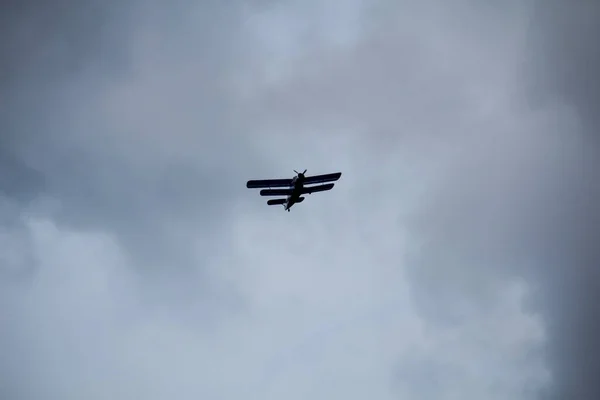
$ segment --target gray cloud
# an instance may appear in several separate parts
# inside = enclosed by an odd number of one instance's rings
[[[543,263],[536,276],[542,283],[542,302],[549,328],[551,364],[555,373],[556,389],[551,398],[571,398],[592,399],[600,396],[600,385],[595,377],[600,373],[600,363],[597,356],[600,352],[599,297],[599,277],[600,253],[596,244],[600,236],[598,221],[600,217],[600,145],[598,133],[600,129],[600,90],[597,72],[600,68],[600,56],[593,38],[599,35],[600,7],[594,2],[571,3],[555,1],[539,5],[533,21],[537,35],[535,43],[540,52],[531,74],[539,77],[545,85],[533,94],[554,98],[558,104],[568,107],[577,117],[577,128],[563,134],[570,140],[563,144],[562,164],[547,194],[548,211],[539,216],[542,222],[540,235],[544,246],[539,249],[539,256]]]
[[[26,80],[36,82],[42,86],[54,80],[66,77],[94,64],[102,64],[113,67],[127,61],[127,46],[122,46],[131,38],[128,36],[132,2],[110,3],[95,1],[78,2],[62,1],[51,4],[36,0],[24,2],[8,1],[2,3],[2,40],[0,44],[0,53],[3,61],[0,76],[3,86],[22,83]]]
[[[539,2],[533,13],[525,53],[526,69],[522,71],[528,92],[517,103],[536,122],[516,132],[510,127],[488,126],[487,130],[498,131],[494,139],[487,142],[480,140],[460,144],[466,148],[450,165],[441,185],[429,193],[431,200],[415,227],[426,244],[415,258],[413,274],[422,287],[415,293],[421,304],[440,322],[440,315],[449,315],[446,305],[457,296],[464,296],[485,312],[490,303],[480,301],[492,293],[498,275],[517,275],[525,277],[534,289],[534,302],[543,315],[547,331],[548,364],[553,376],[553,387],[540,394],[541,398],[564,399],[570,398],[593,399],[600,395],[596,377],[600,368],[597,361],[598,347],[598,266],[600,255],[595,244],[598,240],[600,157],[598,145],[598,105],[597,74],[600,64],[592,37],[598,36],[599,7],[591,2],[557,2]],[[464,315],[465,310],[457,309],[453,314]],[[439,280],[439,273],[449,276],[446,280]],[[430,294],[441,293],[441,298]]]
[[[577,356],[593,353],[594,309],[580,307],[593,297],[595,253],[587,247],[597,235],[584,229],[596,216],[597,154],[590,135],[572,135],[572,130],[595,133],[594,89],[574,65],[581,59],[587,72],[594,59],[564,54],[583,42],[575,32],[565,48],[550,34],[556,16],[569,17],[563,9],[529,23],[525,6],[515,1],[500,8],[469,0],[437,13],[424,4],[378,2],[361,9],[358,25],[348,3],[317,24],[321,2],[252,3],[204,4],[172,3],[172,7],[133,2],[105,6],[89,2],[62,8],[20,3],[1,15],[12,23],[2,25],[2,71],[0,177],[3,255],[2,289],[2,354],[0,392],[8,397],[100,397],[168,397],[178,387],[182,396],[238,397],[248,390],[302,397],[302,389],[318,388],[329,394],[395,396],[451,396],[453,390],[468,398],[532,398],[542,384],[538,330],[522,310],[522,295],[511,292],[516,280],[524,279],[536,302],[528,313],[543,311],[556,398],[594,398],[594,360]],[[291,216],[294,232],[251,196],[238,203],[246,177],[274,175],[274,169],[344,169],[344,183],[330,197],[322,196],[323,216],[310,204]],[[534,50],[519,47],[530,28]],[[419,315],[400,296],[409,290]],[[528,69],[518,82],[515,72],[526,60]],[[15,269],[30,278],[16,286]],[[423,383],[424,376],[437,377],[436,384]],[[322,219],[339,222],[322,228]],[[404,234],[409,249],[399,249]],[[33,20],[36,30],[24,29]]]
[[[208,328],[218,313],[236,310],[240,306],[232,287],[207,270],[209,254],[229,245],[220,238],[229,225],[228,215],[245,166],[261,162],[245,150],[246,140],[227,119],[228,102],[221,87],[227,79],[229,58],[235,51],[231,30],[215,31],[221,24],[237,21],[239,15],[224,8],[206,7],[190,17],[187,5],[171,3],[168,9],[149,3],[124,2],[111,3],[90,1],[53,3],[33,2],[3,3],[0,56],[2,60],[1,89],[0,208],[3,231],[1,267],[3,317],[2,356],[2,398],[38,398],[46,387],[48,399],[66,392],[51,384],[52,352],[61,346],[61,335],[68,336],[71,328],[53,329],[61,315],[60,308],[72,311],[71,326],[89,340],[87,346],[115,343],[109,332],[116,323],[107,321],[108,338],[86,331],[87,316],[101,300],[73,294],[90,283],[72,269],[66,274],[80,286],[43,279],[48,270],[59,274],[59,265],[39,255],[39,242],[31,238],[30,218],[50,219],[61,229],[115,236],[130,262],[119,265],[134,270],[140,283],[130,288],[133,294],[115,293],[125,310],[137,295],[140,301],[168,309],[182,319],[201,319]],[[90,306],[84,314],[68,305],[51,303],[52,285],[66,285],[61,298]],[[85,362],[76,351],[64,353],[64,371],[76,371]],[[81,255],[75,248],[64,264],[81,262],[80,267],[92,273],[94,260]],[[200,27],[178,47],[186,33],[176,30],[179,23],[195,17]],[[177,61],[196,70],[194,76],[177,77]],[[138,52],[148,38],[151,42],[146,54]],[[36,323],[46,327],[44,334],[36,335]],[[28,306],[29,302],[49,302],[50,306]],[[142,77],[136,72],[141,68],[148,74]],[[117,281],[127,272],[118,272]]]
[[[399,8],[413,18],[391,26],[380,22],[382,36],[370,35],[351,53],[330,51],[306,55],[293,84],[270,93],[264,105],[283,114],[288,110],[301,114],[306,124],[339,122],[368,131],[385,149],[407,159],[423,177],[434,173],[433,181],[428,181],[423,203],[407,221],[415,242],[409,263],[415,299],[421,311],[437,328],[459,325],[489,311],[510,279],[525,277],[532,290],[533,311],[542,312],[547,325],[548,365],[554,376],[554,388],[548,391],[557,398],[596,398],[596,359],[585,355],[598,353],[593,341],[597,311],[594,299],[598,255],[595,249],[598,189],[597,110],[595,31],[598,9],[590,2],[576,6],[566,2],[540,5],[532,11],[521,3],[505,6],[503,12],[465,1],[464,6],[432,17],[424,7]],[[435,35],[414,39],[412,23],[421,30],[443,30],[445,41],[435,42]],[[325,60],[316,74],[310,60]],[[530,397],[540,389],[534,385],[523,393]],[[400,18],[388,8],[383,12],[391,19]],[[450,42],[464,42],[464,47],[444,45]]]
[[[166,263],[159,253],[170,247],[169,257],[186,253],[172,242],[177,235],[185,235],[185,224],[177,225],[184,231],[166,235],[168,221],[182,219],[215,231],[226,221],[220,218],[217,224],[211,215],[223,214],[235,189],[225,184],[235,173],[233,163],[211,157],[215,154],[225,154],[233,159],[245,157],[242,137],[228,135],[235,127],[227,121],[226,110],[231,107],[220,86],[227,78],[227,71],[222,67],[234,50],[229,34],[219,34],[219,47],[213,48],[207,38],[221,22],[221,17],[235,21],[237,16],[215,8],[205,7],[193,47],[176,45],[183,37],[172,32],[172,25],[185,18],[185,10],[175,4],[168,12],[148,3],[146,9],[133,3],[109,5],[86,2],[46,10],[46,4],[16,5],[3,15],[11,24],[5,24],[3,54],[9,73],[4,80],[4,87],[13,88],[2,92],[10,105],[3,119],[3,189],[10,198],[41,195],[60,201],[52,211],[57,221],[79,228],[116,231],[138,258],[144,255],[146,263]],[[127,72],[140,67],[135,63],[146,62],[168,65],[170,57],[186,58],[199,68],[195,83],[163,75],[157,68],[149,86],[145,88]],[[154,40],[159,55],[151,54],[144,60],[132,58],[139,38],[155,20],[161,24]],[[190,162],[168,152],[187,142],[191,153],[187,157],[198,157]],[[13,31],[26,29],[28,22],[48,19],[47,24],[34,23],[35,30],[26,32],[32,43]],[[120,63],[102,64],[115,53],[124,54]],[[197,114],[182,121],[179,110],[195,109]],[[27,66],[38,68],[33,77],[21,68]],[[118,103],[131,97],[133,104]],[[213,169],[198,169],[204,163]]]
[[[558,100],[572,106],[581,119],[584,130],[593,135],[598,124],[599,90],[597,80],[593,79],[599,60],[599,55],[593,40],[597,32],[598,6],[592,1],[583,2],[574,6],[569,2],[555,0],[548,3],[539,3],[532,14],[531,39],[530,50],[534,59],[528,76],[532,89],[531,97],[541,101],[553,101]]]

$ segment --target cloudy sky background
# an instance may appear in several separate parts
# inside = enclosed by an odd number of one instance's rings
[[[255,399],[596,399],[600,398],[598,348],[598,238],[600,193],[598,52],[594,43],[598,33],[599,6],[591,1],[456,1],[245,1],[103,2],[91,0],[80,2],[3,2],[0,19],[0,397],[10,399],[250,398]],[[306,167],[309,174],[343,171],[335,190],[311,197],[287,214],[244,187],[247,179],[286,177]]]

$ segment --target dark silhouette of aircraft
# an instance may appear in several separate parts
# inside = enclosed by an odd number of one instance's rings
[[[300,174],[294,170],[297,175],[293,178],[285,179],[250,180],[246,183],[247,188],[264,188],[260,192],[260,196],[288,196],[285,198],[271,199],[267,201],[267,205],[283,205],[285,210],[289,212],[291,207],[297,203],[301,203],[305,198],[301,195],[331,190],[335,184],[326,182],[335,182],[341,177],[342,173],[340,172],[321,175],[309,176],[305,176],[306,170]],[[317,186],[306,186],[304,185],[322,184]]]

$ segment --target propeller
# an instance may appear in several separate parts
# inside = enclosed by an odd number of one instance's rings
[[[305,169],[304,172],[300,173],[298,173],[295,169],[294,172],[299,176],[304,177],[304,176],[307,171],[307,169]]]

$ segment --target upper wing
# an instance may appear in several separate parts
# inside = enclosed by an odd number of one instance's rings
[[[293,190],[293,189],[289,188],[291,189],[264,189],[260,191],[260,195],[263,196],[287,196],[292,194]]]
[[[247,188],[260,188],[279,187],[283,187],[290,186],[292,182],[292,179],[278,179],[256,180],[249,180],[247,183]]]
[[[323,183],[336,181],[340,178],[342,174],[341,172],[336,172],[338,173],[332,173],[328,174],[318,175],[306,177],[305,178],[303,182],[305,184],[310,184]]]
[[[334,186],[333,182],[328,184],[326,184],[313,187],[303,187],[302,192],[302,194],[309,194],[317,192],[327,191],[332,189]]]

